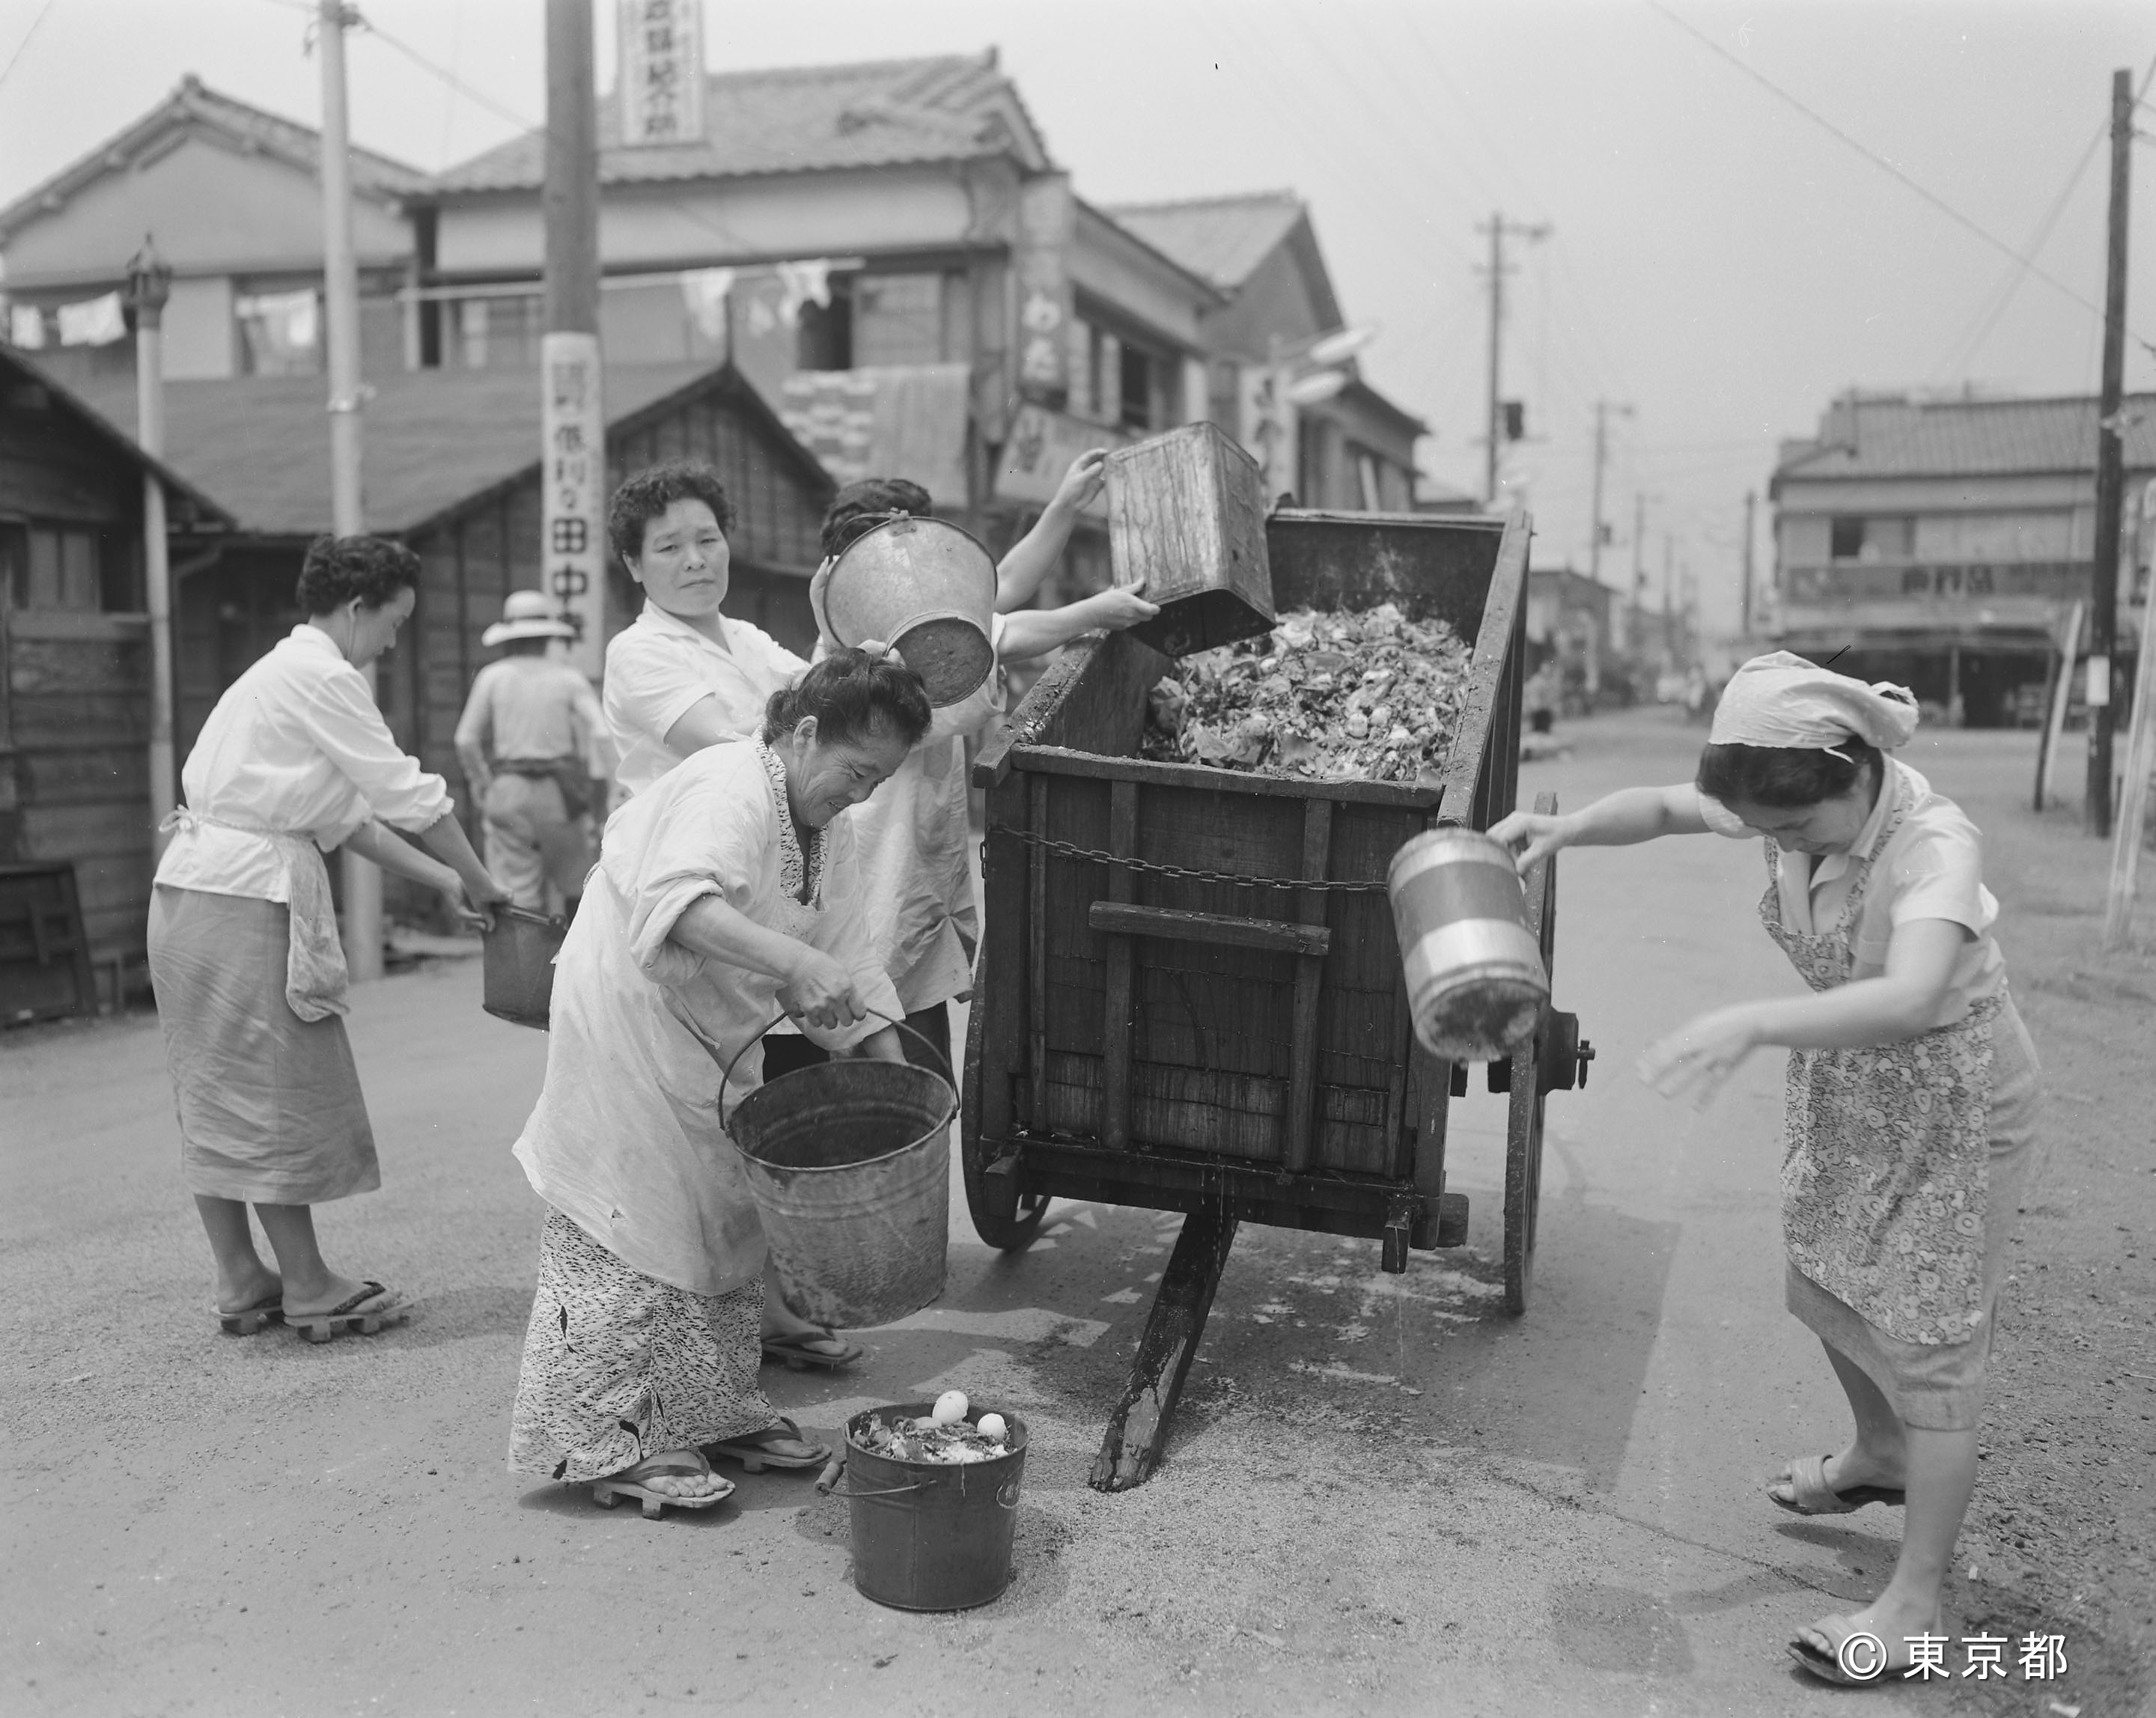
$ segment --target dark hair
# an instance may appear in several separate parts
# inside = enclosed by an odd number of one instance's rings
[[[1700,792],[1727,806],[1737,802],[1786,810],[1810,807],[1846,793],[1861,777],[1876,777],[1883,762],[1878,749],[1851,736],[1834,751],[1789,747],[1768,747],[1732,743],[1709,744],[1702,749],[1695,784]]]
[[[928,492],[918,484],[900,478],[868,478],[844,486],[834,496],[825,513],[821,528],[821,551],[826,558],[834,557],[896,512],[918,517],[933,517],[933,503]]]
[[[607,523],[609,541],[615,553],[625,561],[641,556],[648,522],[664,515],[675,502],[687,500],[701,500],[710,508],[722,534],[732,531],[735,514],[715,469],[697,461],[666,461],[630,476],[617,488],[609,504]]]
[[[296,600],[302,613],[311,616],[325,614],[357,597],[370,608],[378,608],[393,599],[401,589],[418,585],[422,569],[418,556],[404,546],[376,536],[361,535],[341,537],[324,534],[310,543],[296,587]]]
[[[922,678],[894,656],[875,657],[855,648],[839,650],[814,664],[792,685],[773,694],[767,701],[762,736],[769,744],[811,715],[817,719],[819,740],[827,744],[855,744],[869,739],[880,727],[901,734],[910,746],[918,742],[931,725],[932,710]]]

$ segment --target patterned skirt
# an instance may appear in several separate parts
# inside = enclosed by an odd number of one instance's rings
[[[536,1291],[524,1347],[512,1422],[509,1468],[567,1483],[583,1483],[626,1469],[649,1456],[752,1433],[778,1423],[780,1418],[758,1386],[764,1286],[761,1279],[721,1296],[703,1296],[635,1272],[557,1210],[551,1210],[542,1231]]]

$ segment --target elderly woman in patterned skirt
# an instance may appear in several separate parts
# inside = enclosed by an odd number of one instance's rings
[[[515,1151],[549,1208],[513,1418],[511,1469],[593,1486],[596,1501],[636,1496],[648,1510],[715,1505],[733,1488],[711,1471],[711,1456],[783,1468],[816,1467],[829,1453],[776,1413],[757,1385],[766,1249],[757,1212],[720,1115],[762,1081],[758,1035],[782,1008],[829,1049],[903,1061],[896,1031],[878,1019],[901,1012],[862,921],[847,808],[860,803],[898,767],[931,720],[921,680],[898,663],[846,650],[771,697],[760,737],[703,748],[648,786],[609,821],[603,852],[557,963],[545,1087]],[[728,1084],[700,1038],[729,1049],[748,1045]]]

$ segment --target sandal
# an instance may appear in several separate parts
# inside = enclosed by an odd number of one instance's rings
[[[285,1322],[300,1332],[310,1344],[326,1343],[339,1333],[376,1334],[388,1325],[403,1322],[409,1317],[410,1310],[394,1292],[378,1282],[369,1280],[357,1292],[338,1305],[326,1311],[301,1314],[285,1310]]]
[[[1847,1626],[1850,1618],[1832,1617],[1813,1627],[1813,1630],[1831,1643],[1835,1650],[1825,1654],[1799,1634],[1786,1643],[1789,1655],[1799,1668],[1820,1680],[1843,1686],[1868,1686],[1892,1677],[1905,1679],[1915,1663],[1914,1656],[1896,1664],[1885,1644],[1875,1635]],[[1879,1645],[1876,1662],[1868,1649],[1848,1663],[1850,1643],[1861,1633]],[[1927,1633],[1935,1637],[1943,1633],[1938,1618]],[[1838,1640],[1830,1630],[1836,1625],[1843,1625]]]
[[[1776,1505],[1789,1512],[1807,1516],[1851,1513],[1872,1503],[1897,1507],[1905,1505],[1904,1490],[1863,1484],[1838,1492],[1828,1485],[1824,1474],[1828,1455],[1815,1459],[1790,1459],[1786,1476],[1768,1482],[1768,1497]],[[1789,1484],[1794,1496],[1787,1499],[1774,1493],[1774,1486]]]
[[[610,1510],[622,1496],[640,1500],[642,1514],[645,1519],[659,1519],[667,1507],[698,1510],[721,1502],[736,1490],[732,1482],[714,1474],[708,1462],[700,1454],[680,1453],[649,1458],[618,1474],[592,1481],[592,1495],[595,1505]],[[640,1483],[641,1480],[662,1475],[702,1476],[717,1479],[720,1489],[706,1495],[688,1496],[653,1490]]]
[[[223,1334],[238,1336],[250,1336],[258,1333],[268,1324],[284,1321],[281,1286],[249,1306],[228,1311],[213,1307]]]
[[[760,1473],[767,1467],[785,1469],[819,1469],[833,1454],[828,1445],[811,1444],[802,1438],[798,1427],[792,1419],[781,1418],[777,1423],[753,1433],[700,1446],[706,1457],[739,1461],[748,1474]],[[801,1444],[807,1454],[788,1454],[774,1452],[769,1446],[778,1440]]]
[[[866,1351],[858,1346],[843,1341],[829,1331],[796,1336],[765,1336],[761,1341],[762,1359],[781,1361],[792,1371],[800,1371],[814,1367],[838,1370],[862,1359]],[[810,1346],[820,1342],[839,1342],[839,1348],[835,1351]]]

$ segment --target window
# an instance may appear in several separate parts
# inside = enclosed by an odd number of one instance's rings
[[[28,522],[0,521],[0,585],[10,606],[18,610],[122,613],[139,612],[142,606],[138,552],[131,538],[88,526],[33,521]]]
[[[1906,516],[1880,517],[1838,516],[1830,521],[1830,558],[1835,561],[1860,561],[1906,560],[1911,558],[1914,546],[1914,520]]]
[[[850,283],[834,279],[830,284],[830,300],[828,305],[818,305],[812,298],[800,305],[797,326],[797,367],[804,371],[837,371],[854,368],[854,309]]]
[[[852,342],[855,362],[863,367],[933,364],[942,362],[942,279],[940,274],[860,275],[854,281]]]
[[[1117,421],[1122,428],[1142,433],[1154,428],[1154,399],[1157,371],[1162,361],[1126,341],[1122,344],[1120,359],[1120,408]]]
[[[1861,557],[1865,537],[1865,521],[1861,517],[1845,517],[1832,518],[1830,526],[1830,559],[1835,561],[1852,561]]]
[[[246,373],[254,375],[317,374],[322,368],[319,295],[311,287],[295,291],[240,295],[234,300],[234,313],[240,329]]]
[[[455,367],[474,369],[531,367],[538,363],[544,303],[540,295],[519,295],[469,298],[455,301]]]

